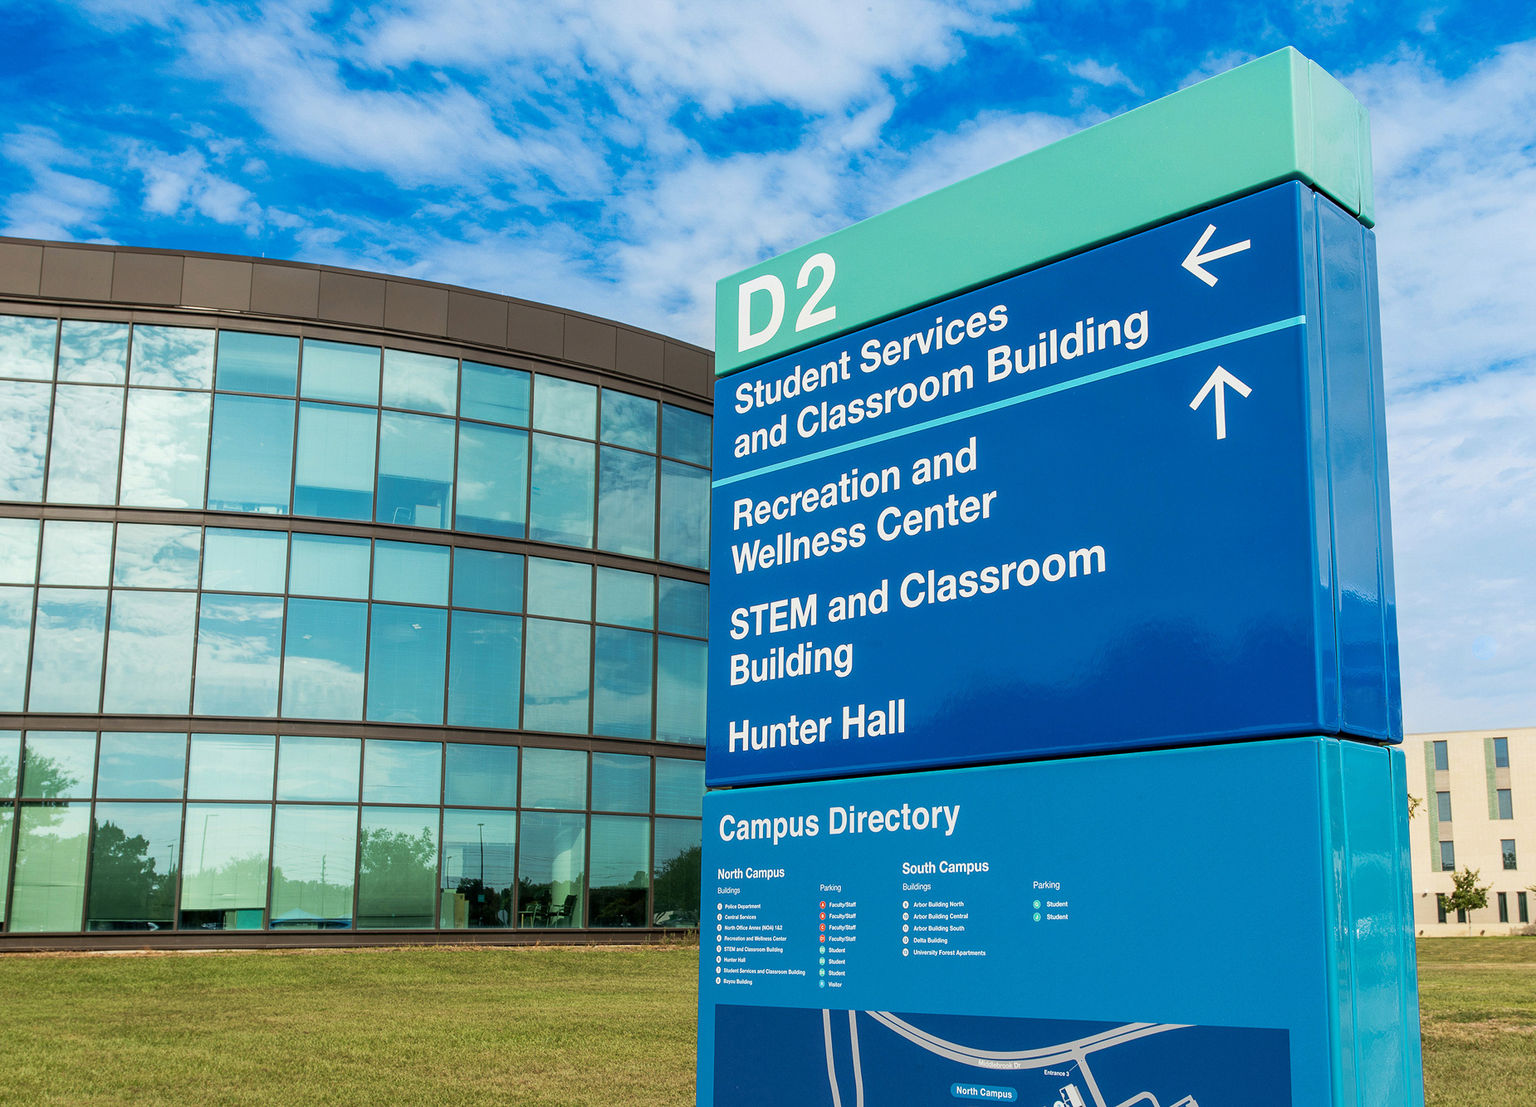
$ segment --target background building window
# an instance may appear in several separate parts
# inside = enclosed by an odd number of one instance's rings
[[[1496,789],[1497,815],[1498,819],[1503,820],[1513,819],[1512,800],[1512,793],[1510,789]]]
[[[1501,851],[1504,870],[1517,870],[1516,844],[1514,839],[1502,839],[1501,844]]]
[[[1455,871],[1454,845],[1452,841],[1442,841],[1439,843],[1440,865],[1441,871],[1450,872]]]

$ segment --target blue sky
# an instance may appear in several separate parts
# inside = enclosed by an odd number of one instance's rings
[[[265,255],[405,274],[576,307],[709,345],[715,278],[1289,43],[1339,76],[1372,111],[1406,725],[1414,731],[1536,725],[1536,120],[1536,5],[1515,2],[1081,3],[783,0],[770,4],[652,0],[488,4],[457,0],[351,8],[297,0],[224,5],[167,0],[91,0],[71,5],[0,0],[0,234]]]

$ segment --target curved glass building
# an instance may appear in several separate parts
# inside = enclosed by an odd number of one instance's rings
[[[307,265],[160,251],[0,240],[0,948],[122,944],[206,945],[635,937],[698,924],[712,360],[705,350],[583,314],[424,282]]]

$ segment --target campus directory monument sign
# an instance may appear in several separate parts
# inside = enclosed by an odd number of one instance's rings
[[[717,385],[708,765],[705,816],[699,1102],[795,1102],[1294,1103],[1417,1102],[1417,1031],[1403,816],[1399,710],[1364,113],[1342,89],[1295,52],[1287,50],[720,283],[720,364],[739,370]],[[1221,167],[1203,179],[1141,166],[1158,149],[1167,165]],[[1131,203],[1092,195],[1104,180],[1136,181]]]

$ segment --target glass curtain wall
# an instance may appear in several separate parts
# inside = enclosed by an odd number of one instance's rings
[[[424,930],[694,927],[698,922],[703,762],[662,756],[450,742],[299,735],[50,731],[0,731],[0,828],[7,859],[2,925],[10,932]]]

